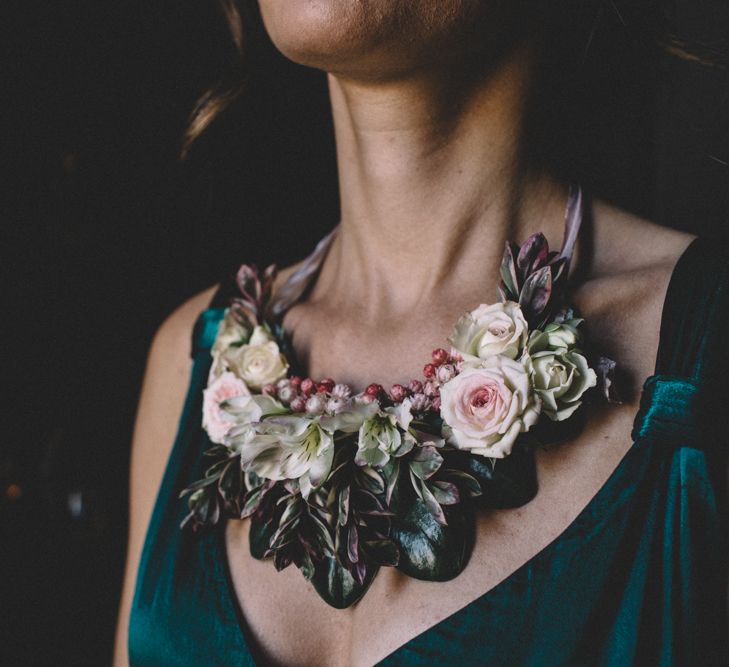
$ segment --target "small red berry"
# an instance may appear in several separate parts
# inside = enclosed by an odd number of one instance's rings
[[[365,389],[365,394],[373,397],[377,397],[383,392],[383,388],[380,384],[372,383]]]
[[[297,390],[300,388],[302,382],[302,378],[299,376],[293,376],[289,379],[290,385],[290,386]]]
[[[277,394],[277,389],[276,385],[272,384],[268,384],[262,387],[262,393],[267,396],[271,396],[275,397]]]
[[[328,393],[332,391],[335,385],[334,379],[327,378],[320,381],[317,386],[317,393]]]
[[[307,396],[311,394],[314,391],[315,385],[314,381],[310,378],[306,378],[301,381],[300,388],[302,393]]]
[[[449,359],[449,354],[444,348],[438,348],[432,351],[432,360],[435,365],[440,365],[446,363]]]
[[[426,378],[431,378],[435,376],[436,371],[436,367],[432,364],[429,363],[424,366],[423,373]]]
[[[407,395],[407,391],[403,385],[399,384],[394,384],[391,388],[389,393],[392,400],[396,402],[402,402]]]

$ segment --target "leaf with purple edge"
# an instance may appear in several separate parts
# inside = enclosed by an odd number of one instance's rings
[[[359,537],[356,525],[350,525],[347,534],[347,557],[351,563],[357,563],[359,560]]]
[[[460,501],[460,496],[458,488],[455,484],[441,480],[428,481],[426,484],[437,501],[441,505],[457,505]]]
[[[519,299],[519,303],[529,324],[533,327],[536,321],[543,313],[549,303],[552,290],[551,270],[549,266],[545,266],[529,276],[526,280],[521,292]]]
[[[500,274],[503,286],[503,290],[499,288],[503,296],[503,300],[517,300],[519,289],[519,285],[516,270],[516,264],[514,255],[518,252],[518,246],[507,241],[500,268]]]
[[[521,247],[516,260],[517,269],[520,277],[524,280],[534,272],[545,266],[549,251],[548,243],[544,235],[540,231],[529,237]]]
[[[410,470],[419,478],[423,480],[427,479],[433,475],[440,467],[443,461],[443,458],[434,446],[429,445],[427,446],[419,447],[415,449],[409,461]]]

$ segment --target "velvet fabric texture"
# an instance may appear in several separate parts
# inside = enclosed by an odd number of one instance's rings
[[[397,649],[380,663],[383,667],[452,665],[527,666],[728,665],[727,617],[727,453],[729,449],[729,255],[726,248],[701,239],[693,242],[675,267],[664,305],[656,373],[646,380],[632,435],[633,444],[614,472],[572,524],[549,545],[490,591]],[[227,297],[223,288],[197,321],[193,335],[191,381],[178,432],[152,516],[141,559],[129,625],[129,655],[132,666],[264,665],[236,601],[225,556],[223,522],[215,530],[196,535],[178,528],[187,510],[178,493],[204,472],[203,451],[211,445],[201,427],[202,394],[210,365],[210,351]]]

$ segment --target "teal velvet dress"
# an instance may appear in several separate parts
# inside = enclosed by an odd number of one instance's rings
[[[729,258],[726,249],[699,239],[688,248],[675,268],[664,306],[656,373],[646,381],[632,435],[633,445],[612,475],[570,526],[545,548],[490,591],[397,649],[379,664],[386,666],[487,665],[491,667],[729,665],[727,638],[727,454],[729,437]],[[235,598],[225,554],[222,528],[196,535],[178,529],[187,509],[178,492],[203,474],[202,452],[210,445],[201,427],[201,402],[210,363],[210,351],[225,304],[219,299],[200,315],[194,330],[192,348],[194,367],[180,426],[152,516],[141,559],[129,626],[129,657],[133,667],[264,665]]]

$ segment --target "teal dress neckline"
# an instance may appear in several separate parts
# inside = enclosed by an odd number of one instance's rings
[[[720,400],[728,398],[721,373],[729,369],[720,342],[729,320],[729,278],[725,256],[703,241],[694,241],[673,270],[665,300],[656,373],[646,380],[632,434],[633,444],[610,476],[572,523],[547,546],[487,592],[390,653],[378,665],[536,665],[726,664],[726,595],[719,576],[726,566],[725,508],[721,497],[720,474],[726,473],[727,425]],[[193,372],[179,430],[155,507],[141,559],[130,623],[129,652],[132,665],[264,665],[242,615],[228,569],[223,526],[194,537],[177,528],[186,510],[176,495],[203,470],[202,452],[208,445],[200,424],[201,393],[209,370],[209,354],[223,310],[220,299],[200,315],[193,334]]]

